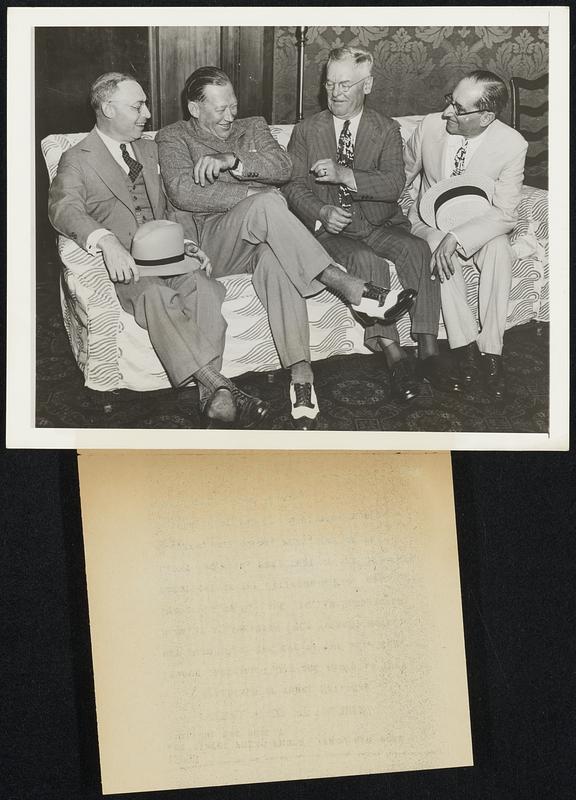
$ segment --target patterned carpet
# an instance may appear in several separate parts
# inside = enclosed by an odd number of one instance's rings
[[[444,395],[425,385],[420,396],[405,405],[392,399],[387,372],[378,356],[354,355],[329,359],[315,363],[315,384],[321,410],[318,426],[319,430],[370,431],[546,432],[548,428],[548,326],[531,323],[508,331],[506,335],[504,360],[508,385],[508,397],[502,402],[492,402],[481,393]],[[53,285],[41,284],[38,290],[37,317],[37,362],[36,423],[38,427],[174,429],[205,427],[197,410],[198,393],[195,388],[139,393],[124,390],[107,397],[112,406],[106,413],[102,398],[84,388],[82,375],[73,358],[60,316],[59,299]],[[287,373],[279,372],[270,375],[252,372],[237,379],[239,387],[270,402],[272,411],[265,426],[270,429],[291,429]]]

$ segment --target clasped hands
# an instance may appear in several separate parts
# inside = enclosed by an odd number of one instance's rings
[[[98,241],[98,245],[101,251],[106,268],[112,281],[128,284],[133,278],[136,283],[140,278],[140,272],[132,256],[121,243],[114,234],[107,234]],[[192,242],[186,242],[184,247],[187,255],[199,261],[199,268],[205,271],[209,278],[212,272],[212,266],[207,254]]]

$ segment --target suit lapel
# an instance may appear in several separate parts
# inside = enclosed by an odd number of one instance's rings
[[[482,136],[482,141],[471,157],[466,169],[472,171],[481,163],[484,165],[480,168],[484,173],[488,169],[490,173],[490,165],[495,164],[492,154],[497,155],[500,149],[499,143],[500,137],[500,127],[502,124],[496,119],[488,128]]]
[[[127,184],[121,169],[115,161],[97,133],[94,129],[82,142],[82,149],[87,152],[87,159],[93,169],[121,202],[122,202],[133,212],[132,204]]]
[[[364,108],[357,132],[354,151],[354,165],[360,169],[371,164],[375,150],[378,151],[377,133],[372,118],[372,113],[370,109]]]
[[[153,149],[145,146],[140,139],[131,143],[137,158],[143,166],[142,174],[146,188],[152,207],[155,219],[161,218],[163,215],[160,208],[160,191],[161,189],[158,168],[158,161],[154,154]]]
[[[316,138],[317,148],[315,161],[321,158],[330,158],[337,161],[337,142],[334,127],[333,117],[330,111],[325,110],[320,115],[316,129]],[[332,204],[338,204],[338,187],[333,184],[315,184],[315,190],[324,202],[328,202]]]
[[[445,122],[441,119],[441,126],[438,130],[435,139],[431,144],[431,151],[433,158],[433,178],[435,182],[442,180],[445,174],[444,167],[446,156],[446,151],[450,134],[446,131]]]
[[[337,142],[334,128],[334,124],[332,114],[328,111],[324,111],[318,121],[317,131],[319,148],[322,154],[327,153],[323,157],[335,158],[337,151]]]

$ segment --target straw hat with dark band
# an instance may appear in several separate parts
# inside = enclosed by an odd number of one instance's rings
[[[167,276],[183,274],[198,269],[199,260],[185,254],[183,228],[179,223],[163,220],[156,220],[145,223],[137,229],[131,247],[131,253],[139,269],[141,276]]]
[[[483,215],[491,207],[494,190],[494,181],[489,177],[467,174],[463,174],[440,181],[431,187],[424,195],[420,203],[419,211],[421,219],[429,226],[447,232],[472,219]]]

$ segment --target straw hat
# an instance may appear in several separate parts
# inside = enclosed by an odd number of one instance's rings
[[[182,226],[178,223],[166,220],[154,220],[145,223],[137,229],[132,242],[131,253],[143,277],[154,276],[169,276],[182,274],[198,269],[200,264],[198,260],[186,254],[184,250],[184,235]]]
[[[491,178],[477,175],[464,174],[445,179],[431,186],[421,199],[419,210],[420,216],[425,223],[431,227],[447,232],[472,219],[483,215],[492,205],[492,199],[494,191],[494,182]]]

